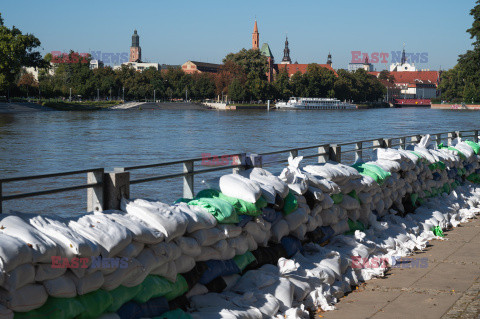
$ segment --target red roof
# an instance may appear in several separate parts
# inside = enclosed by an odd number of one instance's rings
[[[419,80],[426,84],[427,83],[431,83],[437,85],[439,81],[440,77],[440,71],[401,71],[403,72],[394,71],[389,73],[394,76],[396,84],[409,84],[414,83]],[[378,77],[380,72],[369,72],[369,73]]]
[[[279,72],[282,70],[287,70],[288,75],[291,76],[295,74],[297,72],[301,72],[302,74],[306,73],[307,69],[307,68],[309,64],[276,64],[276,66]],[[321,67],[326,68],[334,72],[335,76],[338,76],[334,69],[328,64],[317,64]]]

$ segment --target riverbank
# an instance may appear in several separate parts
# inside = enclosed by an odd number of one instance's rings
[[[434,109],[442,109],[447,110],[445,109],[452,110],[480,110],[480,104],[431,104],[431,108]]]
[[[56,101],[52,102],[48,101],[46,102],[42,102],[42,106],[48,107],[56,110],[67,111],[80,111],[99,110],[103,110],[108,109],[113,106],[117,105],[121,102],[117,101],[90,101],[74,102]]]

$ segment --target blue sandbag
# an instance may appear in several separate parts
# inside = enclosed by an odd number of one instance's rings
[[[284,248],[289,258],[296,254],[297,252],[302,251],[302,245],[300,240],[292,236],[286,236],[281,239],[281,244]]]
[[[247,223],[253,220],[253,217],[249,215],[239,215],[239,218],[240,220],[236,225],[240,227],[244,227]]]
[[[441,177],[440,173],[436,172],[432,174],[434,182],[435,181],[440,181],[442,179],[442,175]]]
[[[198,282],[204,285],[209,283],[213,280],[217,278],[222,276],[226,276],[240,273],[241,271],[236,264],[233,259],[228,260],[210,260],[205,262],[208,268],[203,274]]]
[[[122,319],[132,319],[147,318],[159,316],[166,312],[170,310],[168,302],[166,298],[162,297],[152,298],[148,302],[141,304],[131,301],[126,303],[117,311],[117,315]]]
[[[335,231],[329,226],[324,226],[320,227],[324,235],[323,239],[322,237],[322,242],[324,242],[328,240],[334,236],[335,235]]]

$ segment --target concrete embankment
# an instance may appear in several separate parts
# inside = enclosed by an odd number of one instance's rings
[[[438,109],[465,110],[480,110],[480,104],[475,105],[461,104],[431,104],[431,108],[434,109]]]
[[[0,103],[0,113],[14,113],[29,112],[48,111],[52,111],[52,109],[38,104],[25,102],[21,102],[17,103]]]
[[[127,109],[132,110],[173,110],[177,109],[180,110],[196,110],[205,109],[208,107],[203,105],[195,103],[173,102],[163,102],[159,103],[147,102],[128,102],[126,103],[117,105],[111,108],[113,110],[123,110]]]

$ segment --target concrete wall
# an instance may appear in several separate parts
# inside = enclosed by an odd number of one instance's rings
[[[451,109],[456,110],[454,109],[473,110],[480,110],[480,106],[479,104],[475,105],[466,105],[462,106],[462,104],[431,104],[431,108],[434,109]]]

